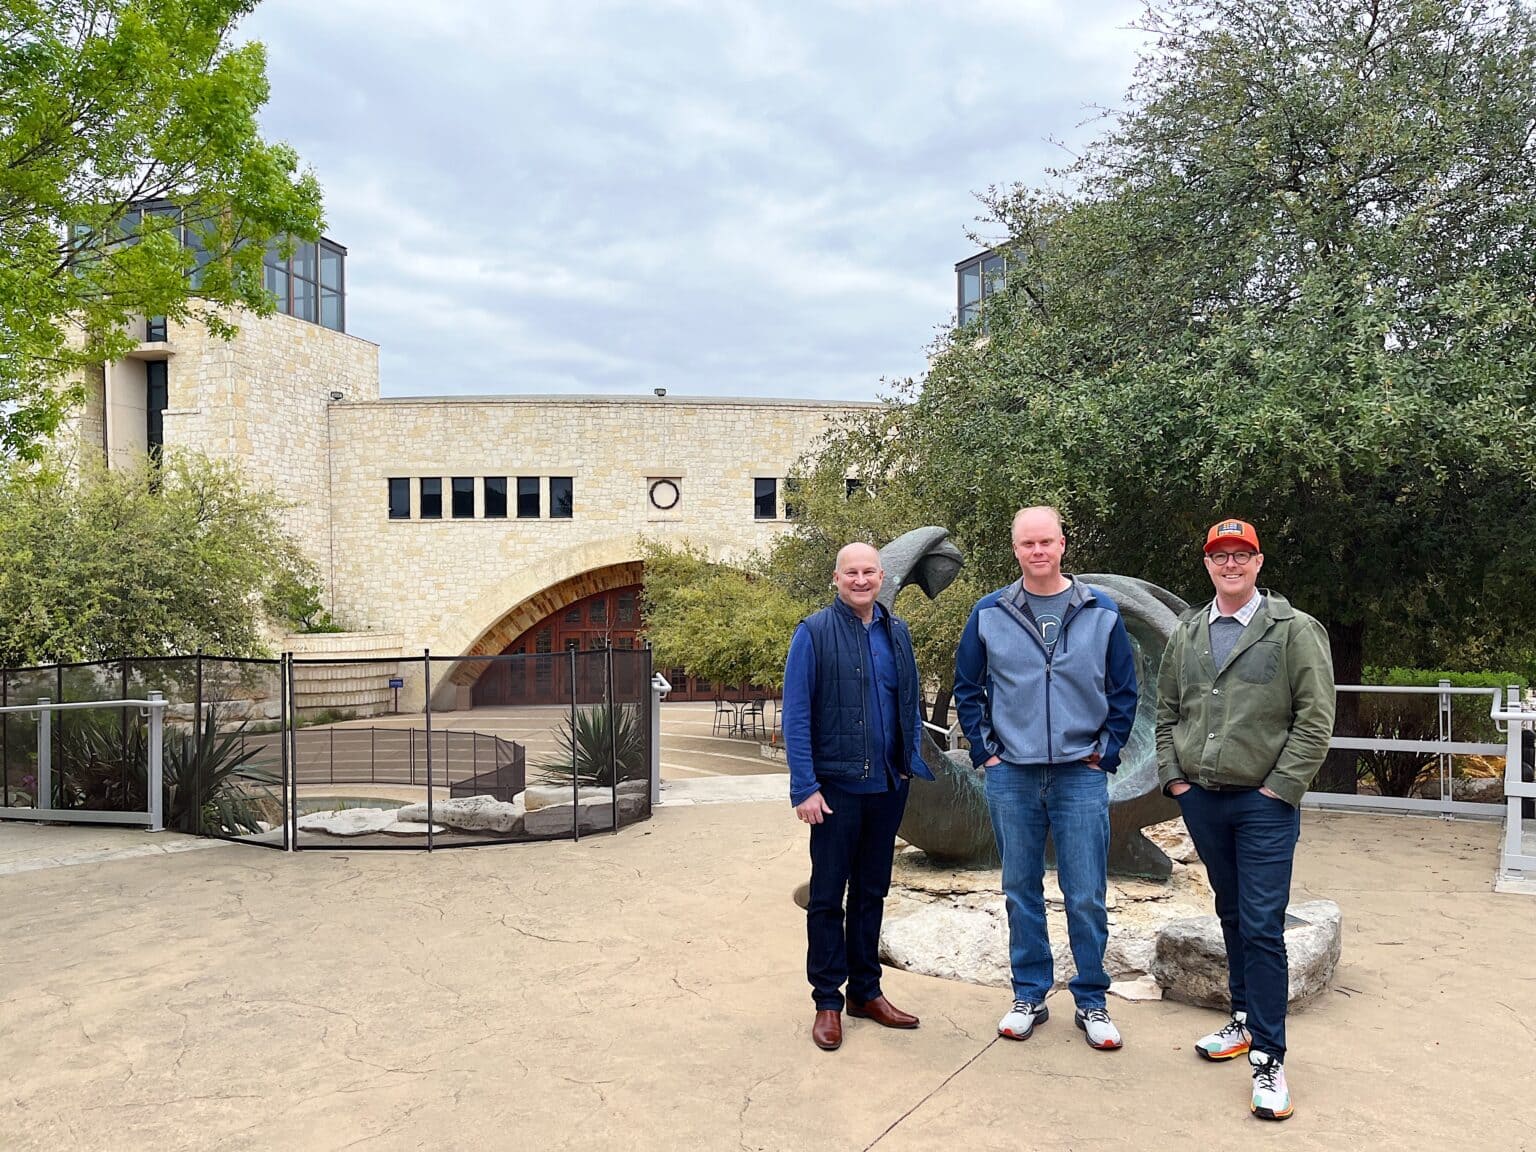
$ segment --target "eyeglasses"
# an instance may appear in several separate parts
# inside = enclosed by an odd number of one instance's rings
[[[1255,553],[1247,551],[1236,551],[1232,552],[1221,552],[1207,553],[1207,559],[1217,566],[1224,566],[1229,560],[1240,566],[1246,566],[1252,559]]]

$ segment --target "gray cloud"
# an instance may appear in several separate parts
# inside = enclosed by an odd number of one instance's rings
[[[1140,35],[1127,28],[1140,6],[1118,0],[975,0],[963,6],[872,0],[795,4],[734,0],[634,3],[528,0],[507,7],[475,0],[327,0],[266,0],[241,31],[268,44],[272,99],[263,117],[267,133],[295,145],[325,185],[329,235],[349,247],[348,330],[379,343],[386,395],[486,392],[645,392],[870,398],[889,380],[921,372],[926,345],[953,314],[953,263],[969,253],[976,189],[1017,180],[1038,184],[1061,155],[1048,139],[1085,140],[1090,106],[1117,102],[1128,81]]]

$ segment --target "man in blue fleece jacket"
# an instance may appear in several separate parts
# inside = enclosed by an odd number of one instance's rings
[[[807,913],[808,951],[807,970],[816,1010],[811,1038],[824,1051],[841,1046],[845,981],[849,1014],[892,1028],[917,1028],[919,1019],[894,1007],[881,993],[878,948],[884,901],[890,884],[895,834],[902,820],[912,775],[934,778],[919,755],[922,727],[920,686],[908,627],[876,601],[885,576],[877,551],[867,544],[849,544],[838,553],[833,579],[838,598],[797,626],[786,661],[782,723],[790,775],[791,800],[798,818],[810,826],[811,877]]]
[[[1001,1036],[1022,1041],[1049,1015],[1044,1000],[1055,984],[1043,893],[1046,836],[1052,834],[1076,973],[1069,985],[1077,1007],[1075,1022],[1094,1049],[1120,1049],[1123,1040],[1107,1012],[1105,997],[1110,981],[1102,960],[1109,936],[1105,896],[1109,829],[1108,781],[1132,728],[1138,698],[1133,649],[1116,603],[1060,571],[1066,543],[1057,510],[1032,506],[1017,513],[1012,526],[1013,549],[1022,579],[981,599],[972,610],[957,651],[954,698],[975,767],[984,772],[989,807],[1003,867],[1014,1002],[997,1026]]]

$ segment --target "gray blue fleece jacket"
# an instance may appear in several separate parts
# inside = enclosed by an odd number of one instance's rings
[[[1023,594],[1021,580],[982,598],[973,608],[957,650],[953,695],[974,765],[980,766],[993,755],[1014,764],[1049,765],[1078,763],[1098,751],[1101,769],[1114,772],[1134,721],[1138,693],[1133,650],[1117,605],[1110,597],[1075,580],[1053,651],[1049,653]]]

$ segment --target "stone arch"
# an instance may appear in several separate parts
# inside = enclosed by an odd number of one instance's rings
[[[464,658],[451,664],[432,689],[432,707],[440,711],[468,707],[471,688],[488,664],[473,657],[499,654],[521,633],[543,618],[590,594],[642,582],[643,552],[639,537],[598,540],[571,548],[515,571],[469,607],[444,634],[450,652],[456,649]],[[723,559],[727,550],[713,545],[705,549],[714,559]]]

